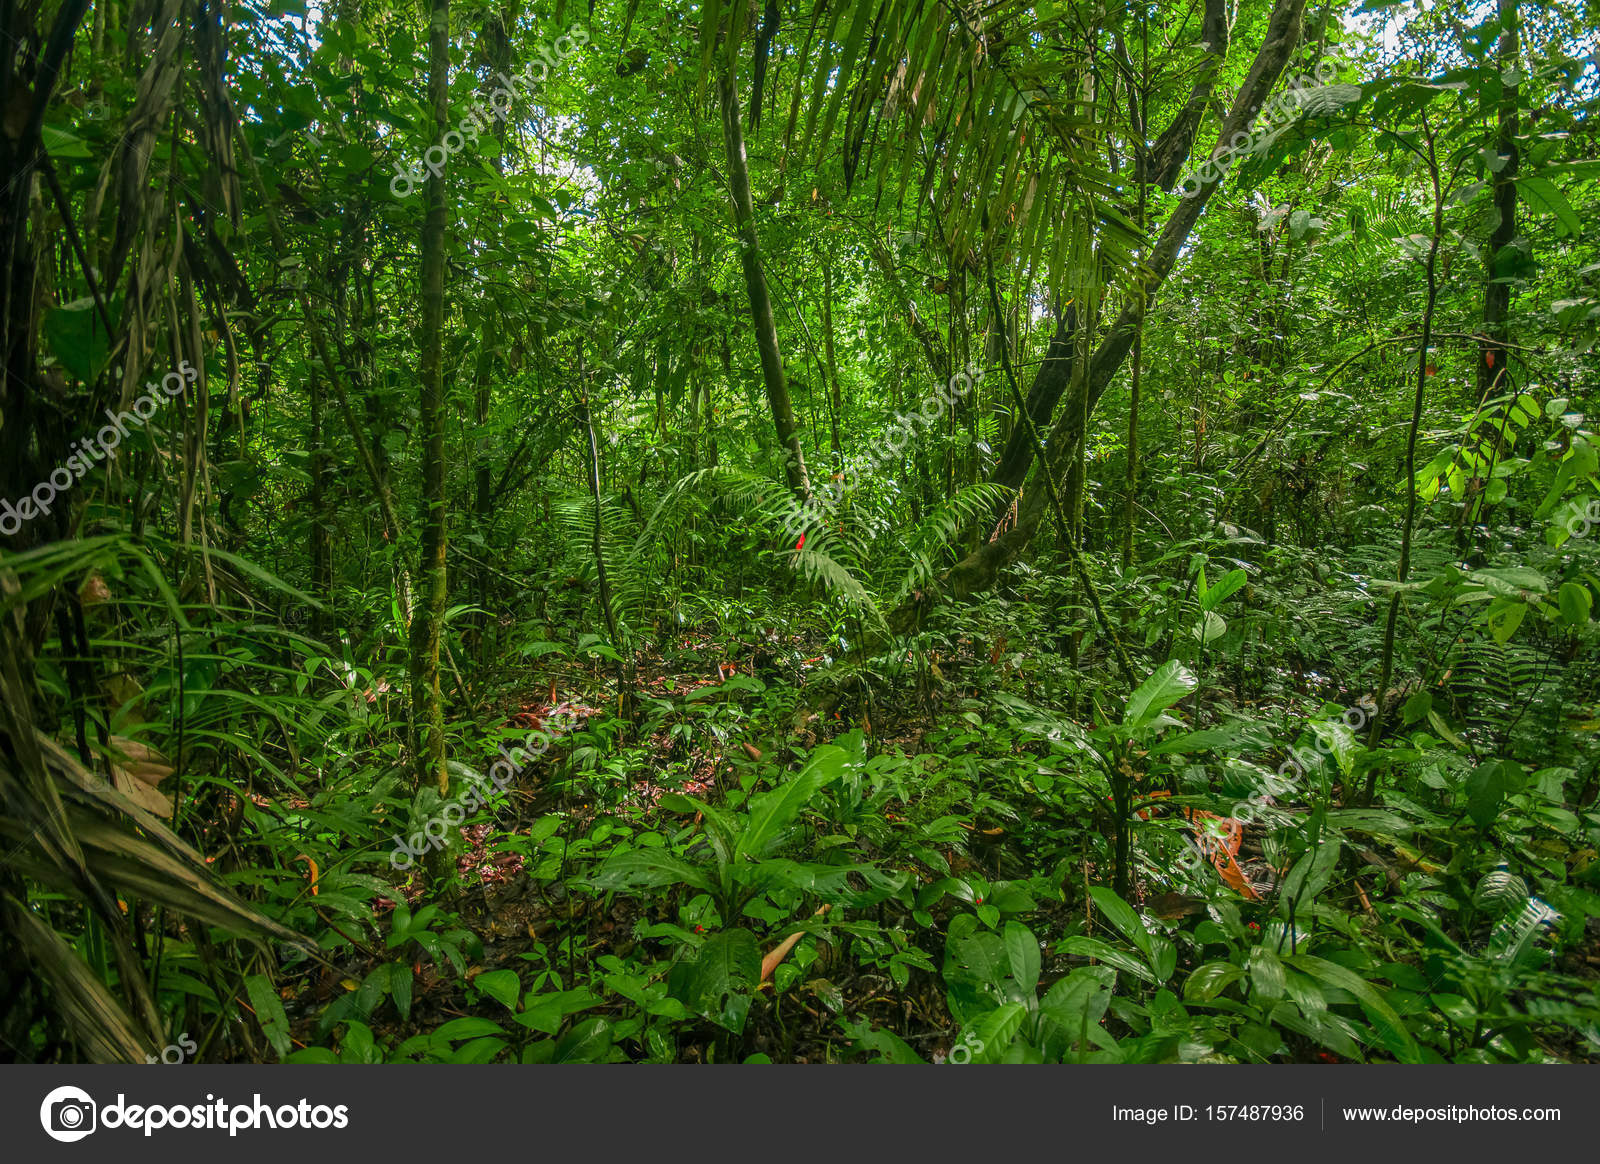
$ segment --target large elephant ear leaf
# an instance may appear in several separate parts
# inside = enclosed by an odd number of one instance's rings
[[[761,974],[761,954],[754,935],[746,929],[734,929],[712,935],[704,942],[696,959],[678,962],[669,974],[668,985],[669,994],[697,1013],[736,1034],[741,1033]]]
[[[1195,690],[1199,682],[1179,661],[1171,660],[1156,670],[1129,698],[1122,726],[1124,732],[1131,737],[1139,736],[1165,710]]]
[[[758,858],[768,853],[810,800],[823,788],[841,775],[848,761],[848,754],[836,745],[825,745],[816,749],[802,771],[793,779],[753,801],[748,824],[736,847],[735,859]]]

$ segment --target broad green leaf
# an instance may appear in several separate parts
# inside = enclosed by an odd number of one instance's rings
[[[1041,965],[1039,941],[1027,927],[1016,921],[1007,921],[1004,927],[1003,939],[1009,963],[1011,977],[1028,993],[1032,994],[1037,989]]]
[[[845,1021],[844,1026],[852,1041],[875,1054],[872,1063],[921,1064],[926,1062],[914,1049],[890,1031],[880,1028],[873,1028],[867,1020]]]
[[[613,1043],[612,1027],[608,1020],[596,1017],[579,1023],[558,1040],[552,1059],[556,1063],[593,1063],[605,1061]]]
[[[1125,951],[1093,938],[1081,936],[1072,936],[1062,940],[1057,947],[1060,952],[1085,956],[1097,959],[1108,965],[1135,975],[1147,981],[1156,981],[1153,972],[1142,960]]]
[[[1346,967],[1314,955],[1301,954],[1284,956],[1283,961],[1320,981],[1346,991],[1352,995],[1389,1027],[1394,1037],[1411,1061],[1418,1061],[1420,1057],[1416,1043],[1399,1016],[1384,998],[1365,980]]]
[[[1243,569],[1234,569],[1201,596],[1200,603],[1202,610],[1210,612],[1217,609],[1220,604],[1246,584],[1248,576]]]
[[[1572,625],[1578,625],[1586,623],[1590,620],[1592,608],[1592,594],[1587,586],[1572,582],[1566,582],[1561,585],[1558,594],[1558,604],[1563,621]]]
[[[1006,1003],[985,1015],[972,1027],[972,1035],[983,1047],[982,1052],[974,1055],[974,1061],[998,1062],[1015,1038],[1028,1014],[1028,1008],[1020,1003]]]
[[[836,745],[824,745],[817,748],[801,772],[786,783],[756,799],[750,811],[748,824],[736,845],[733,860],[737,862],[766,855],[817,792],[841,775],[848,761],[848,754]]]
[[[1244,979],[1245,973],[1240,967],[1224,961],[1214,961],[1203,964],[1191,972],[1184,984],[1183,993],[1186,1000],[1198,1002],[1208,1002],[1220,995],[1230,984]]]
[[[588,988],[580,988],[530,996],[524,999],[525,1009],[515,1016],[515,1021],[520,1025],[552,1035],[558,1031],[566,1016],[602,1004],[603,999],[597,998]]]
[[[521,983],[515,971],[506,969],[484,972],[472,980],[472,984],[479,990],[500,1002],[511,1011],[516,1011],[521,991]]]
[[[1136,911],[1126,903],[1108,887],[1097,886],[1090,889],[1090,895],[1096,906],[1106,918],[1148,958],[1151,952],[1151,935],[1146,929]]]
[[[1583,222],[1559,188],[1546,178],[1533,176],[1515,179],[1515,184],[1518,191],[1532,208],[1555,217],[1563,229],[1561,233],[1577,238],[1583,234]]]
[[[86,384],[92,384],[103,370],[110,355],[110,339],[92,296],[43,311],[42,332],[52,354],[76,379]],[[164,403],[166,399],[164,392],[156,398]],[[116,311],[112,305],[113,319]]]
[[[1264,946],[1254,946],[1249,952],[1247,964],[1252,986],[1252,997],[1274,1003],[1285,996],[1286,987],[1284,966],[1272,950]]]
[[[619,889],[683,884],[712,893],[718,892],[716,884],[704,870],[654,848],[614,852],[588,880],[589,884],[602,889]]]
[[[1132,737],[1169,707],[1194,691],[1199,684],[1194,676],[1178,661],[1172,659],[1157,669],[1129,698],[1122,725],[1124,731]]]
[[[760,975],[761,955],[754,935],[747,930],[735,929],[715,933],[703,943],[696,958],[675,963],[669,975],[669,992],[695,1012],[736,1034],[742,1032]]]
[[[286,1059],[290,1053],[291,1045],[289,1022],[282,1002],[266,974],[256,974],[246,978],[244,984],[258,1023],[281,1060]]]

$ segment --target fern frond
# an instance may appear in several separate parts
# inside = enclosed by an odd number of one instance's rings
[[[896,608],[915,591],[928,583],[938,570],[937,558],[960,532],[980,516],[991,513],[1012,494],[1009,488],[993,483],[984,482],[965,487],[926,516],[903,540],[903,566],[888,605]]]

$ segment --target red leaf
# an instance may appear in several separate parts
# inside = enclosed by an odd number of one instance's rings
[[[796,551],[802,550],[805,540],[805,535],[802,533],[796,543],[795,548]]]

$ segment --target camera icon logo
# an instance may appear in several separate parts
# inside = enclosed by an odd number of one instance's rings
[[[49,1092],[42,1103],[40,1111],[41,1124],[48,1135],[59,1142],[74,1142],[82,1139],[97,1129],[97,1104],[86,1092],[74,1086],[61,1086]]]

